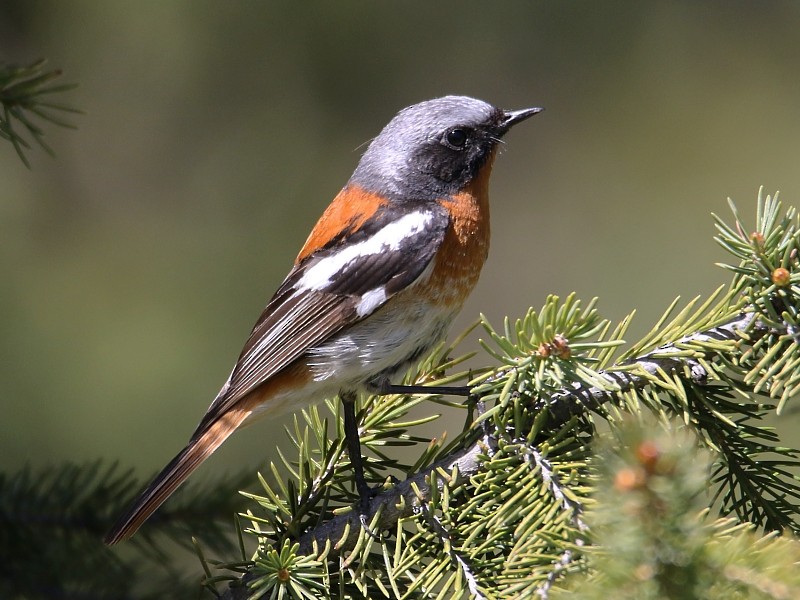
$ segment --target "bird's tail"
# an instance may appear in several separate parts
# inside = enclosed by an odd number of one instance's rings
[[[249,415],[249,411],[230,410],[201,432],[195,435],[187,446],[161,471],[147,488],[140,495],[125,513],[120,517],[104,539],[105,544],[113,545],[132,536],[139,528],[184,481],[204,461],[227,439]]]

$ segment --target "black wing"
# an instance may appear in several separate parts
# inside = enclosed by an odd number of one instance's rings
[[[197,436],[239,400],[301,356],[310,348],[320,344],[340,330],[365,318],[377,310],[394,295],[414,283],[432,261],[444,238],[449,222],[448,212],[439,205],[427,204],[418,208],[401,211],[387,209],[375,215],[369,224],[341,239],[336,245],[312,254],[294,267],[262,313],[251,334],[228,381],[212,404],[195,432]]]

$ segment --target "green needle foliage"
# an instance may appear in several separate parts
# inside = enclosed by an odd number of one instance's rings
[[[0,137],[10,141],[24,164],[31,168],[25,153],[31,148],[30,142],[26,139],[25,134],[49,154],[54,155],[53,151],[44,140],[44,131],[36,122],[42,121],[66,128],[76,127],[62,118],[61,113],[81,113],[81,111],[64,104],[52,101],[53,96],[75,88],[77,84],[57,84],[53,82],[61,76],[61,70],[45,70],[46,61],[43,59],[26,66],[0,64]]]
[[[652,424],[630,419],[618,428],[614,437],[604,443],[598,464],[599,477],[596,482],[596,502],[586,516],[592,535],[593,545],[586,548],[587,571],[584,575],[563,579],[564,588],[553,590],[552,599],[605,600],[610,597],[621,600],[752,599],[800,599],[800,545],[797,541],[775,535],[760,535],[752,524],[732,519],[715,519],[711,517],[705,492],[709,463],[714,460],[712,454],[698,449],[698,439],[689,429],[677,427],[670,433]]]
[[[794,208],[782,213],[778,199],[759,196],[756,225],[749,230],[734,208],[733,226],[716,217],[719,244],[732,255],[733,281],[704,300],[695,299],[682,308],[675,302],[644,338],[627,347],[624,337],[632,316],[615,326],[598,315],[594,300],[585,305],[574,296],[548,298],[544,306],[497,330],[483,318],[484,351],[497,365],[476,373],[457,372],[456,345],[439,351],[407,381],[437,385],[469,380],[475,396],[465,405],[437,397],[364,397],[358,415],[368,478],[379,485],[367,515],[368,532],[352,509],[357,499],[336,399],[302,412],[288,432],[290,447],[260,480],[264,492],[247,496],[254,502],[242,517],[252,524],[239,534],[257,540],[257,555],[232,562],[205,562],[210,589],[229,579],[225,598],[273,597],[312,598],[540,598],[581,592],[577,597],[668,598],[796,598],[800,589],[795,566],[800,557],[798,542],[766,532],[798,532],[800,458],[763,421],[787,407],[800,385],[800,349],[797,326],[800,309],[800,224]],[[438,417],[413,418],[408,414],[418,403],[430,401],[464,413],[465,428],[450,442],[421,435],[417,427]]]
[[[458,341],[434,353],[406,382],[435,385],[469,383],[475,394],[465,403],[437,396],[368,396],[360,399],[357,414],[368,478],[376,487],[362,527],[337,398],[297,414],[275,459],[259,478],[261,490],[239,499],[246,505],[230,535],[223,519],[237,509],[225,484],[199,491],[189,486],[150,520],[127,548],[132,556],[117,555],[100,544],[101,534],[138,486],[130,476],[96,465],[0,476],[0,598],[116,598],[195,597],[202,591],[168,560],[164,539],[188,546],[193,532],[207,590],[226,598],[596,598],[727,598],[787,600],[800,597],[800,547],[793,536],[800,530],[800,455],[765,424],[765,418],[790,412],[800,385],[798,215],[769,196],[759,198],[756,224],[750,229],[735,210],[731,226],[717,218],[718,241],[731,255],[731,284],[681,307],[676,300],[644,338],[630,345],[624,342],[631,316],[615,326],[574,296],[548,298],[543,307],[497,329],[483,318],[485,369],[466,372]],[[456,435],[431,438],[430,404],[462,414],[464,426]],[[206,559],[209,551],[227,560]],[[249,477],[233,482],[241,490]]]
[[[179,492],[176,499],[151,521],[122,552],[113,551],[100,541],[109,525],[143,483],[117,467],[96,462],[89,464],[66,464],[38,470],[26,468],[12,475],[0,474],[0,599],[114,599],[199,598],[198,574],[192,579],[175,561],[176,555],[191,556],[186,552],[178,553],[164,545],[167,541],[190,548],[191,532],[201,536],[207,546],[217,552],[231,552],[234,545],[228,533],[231,514],[243,505],[231,491],[245,486],[252,478],[243,474],[208,488],[193,486]]]

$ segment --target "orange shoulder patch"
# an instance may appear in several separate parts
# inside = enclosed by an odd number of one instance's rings
[[[351,233],[361,228],[377,211],[383,205],[387,203],[385,199],[358,186],[347,186],[338,194],[324,212],[309,235],[295,262],[297,264],[344,232]]]

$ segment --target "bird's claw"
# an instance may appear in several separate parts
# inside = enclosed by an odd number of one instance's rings
[[[371,501],[374,496],[378,493],[378,489],[367,488],[366,493],[361,493],[357,506],[360,524],[365,533],[373,539],[379,542],[380,538],[379,533],[371,529],[368,519],[370,517]]]

